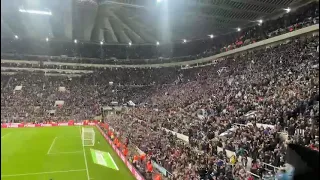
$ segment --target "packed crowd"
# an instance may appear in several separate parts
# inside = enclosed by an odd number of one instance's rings
[[[13,121],[70,120],[80,120],[91,119],[101,114],[101,107],[113,101],[124,104],[130,100],[136,103],[136,107],[130,108],[118,115],[107,116],[106,121],[114,130],[121,141],[128,142],[129,152],[128,158],[134,158],[137,154],[137,147],[148,155],[145,162],[135,161],[135,165],[147,177],[151,176],[143,170],[148,160],[152,160],[165,168],[169,179],[196,179],[200,176],[204,179],[210,179],[214,177],[218,179],[244,179],[274,175],[274,170],[269,167],[282,167],[285,162],[286,143],[291,141],[317,150],[319,145],[318,133],[319,129],[319,109],[318,60],[319,54],[317,50],[319,43],[318,37],[310,37],[302,40],[293,40],[289,43],[256,51],[249,54],[224,59],[216,64],[200,68],[184,69],[170,68],[148,69],[130,69],[121,68],[110,70],[103,70],[79,77],[69,77],[49,76],[45,74],[36,74],[25,72],[1,76],[1,121]],[[190,137],[187,142],[164,130],[163,127]],[[235,157],[227,157],[226,150],[235,152]],[[269,128],[258,127],[258,123],[273,125]],[[288,138],[284,140],[280,132],[287,132]],[[57,100],[64,101],[63,105],[56,104]],[[14,90],[18,85],[23,88]],[[218,147],[224,149],[218,152]],[[227,135],[220,135],[227,131]]]
[[[36,121],[45,120],[50,121],[73,120],[79,121],[80,120],[92,119],[97,115],[101,114],[102,105],[110,105],[111,102],[127,103],[129,100],[136,101],[148,95],[149,91],[149,86],[143,86],[134,84],[126,86],[120,84],[110,85],[111,80],[123,80],[124,83],[128,81],[123,70],[124,76],[113,76],[114,78],[103,78],[105,73],[98,73],[80,77],[78,76],[73,77],[63,76],[50,76],[45,73],[41,73],[19,72],[13,75],[1,74],[1,111],[1,121]],[[138,83],[142,83],[146,81],[144,78],[140,78]],[[135,74],[142,75],[140,72]]]
[[[97,116],[103,114],[103,107],[113,102],[128,106],[129,101],[135,102],[136,106],[127,108],[119,114],[106,115],[104,120],[109,127],[103,126],[104,130],[113,135],[128,148],[127,156],[146,179],[152,179],[155,172],[164,174],[165,178],[174,180],[187,179],[219,180],[236,179],[253,179],[258,178],[273,179],[279,168],[285,166],[286,144],[290,142],[307,146],[315,150],[319,150],[319,61],[319,43],[318,36],[294,39],[289,42],[276,46],[258,50],[250,53],[222,59],[213,65],[196,68],[184,69],[170,67],[137,69],[129,68],[100,69],[81,76],[50,76],[46,73],[15,72],[1,75],[1,122],[30,121],[52,121],[93,119]],[[315,23],[312,18],[319,15],[317,6],[308,11],[306,18]],[[165,168],[165,173],[154,167],[151,173],[149,168],[151,161]],[[300,22],[306,22],[304,18],[291,19],[289,24]],[[171,131],[184,135],[187,140],[171,133]],[[282,33],[275,27],[271,27],[273,33]],[[146,158],[140,158],[141,152],[146,153]],[[282,175],[287,170],[281,169]]]
[[[141,106],[133,108],[119,116],[109,116],[106,120],[117,132],[121,132],[121,137],[128,138],[134,149],[136,145],[141,150],[149,154],[151,158],[167,169],[173,179],[191,179],[197,177],[198,173],[205,172],[207,178],[213,172],[214,176],[219,177],[222,170],[222,177],[231,179],[237,176],[241,179],[246,177],[257,176],[266,178],[274,175],[278,169],[273,167],[284,167],[285,161],[286,143],[293,142],[318,150],[319,146],[319,124],[318,120],[319,114],[318,57],[317,46],[319,45],[318,36],[304,41],[297,40],[275,47],[258,51],[248,57],[242,57],[227,59],[223,62],[213,67],[186,70],[179,76],[177,85],[163,87],[155,93]],[[234,168],[229,167],[229,159],[224,152],[217,152],[217,147],[236,152],[236,157],[242,156],[240,164],[235,164]],[[185,143],[175,136],[166,132],[162,127],[185,135],[189,137],[189,142]],[[287,133],[288,137],[283,137],[282,131]],[[230,133],[222,136],[221,134],[226,131]],[[270,126],[258,126],[262,123]],[[251,158],[250,166],[247,157]],[[188,75],[195,78],[190,80]],[[229,131],[234,126],[235,130]],[[196,75],[191,71],[197,71]],[[132,128],[128,128],[128,122]]]
[[[201,40],[191,40],[187,43],[178,43],[156,46],[158,45],[134,45],[130,46],[118,45],[106,45],[82,43],[75,44],[72,42],[50,41],[49,42],[32,39],[21,39],[17,40],[7,39],[1,39],[1,55],[2,59],[16,59],[37,60],[36,56],[29,55],[45,55],[40,58],[50,61],[105,64],[152,64],[168,62],[174,62],[198,59],[202,57],[206,57],[260,41],[269,38],[319,23],[319,2],[315,1],[305,6],[286,14],[279,18],[274,20],[269,20],[251,27],[245,28],[240,31],[217,36],[213,39],[208,38]]]

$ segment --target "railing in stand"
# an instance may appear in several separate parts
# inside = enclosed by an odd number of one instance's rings
[[[246,172],[248,173],[255,177],[255,179],[261,179],[261,177],[260,176],[249,171]]]
[[[269,170],[275,172],[273,173],[277,173],[280,169],[280,168],[267,163],[262,162],[263,165],[266,170]]]

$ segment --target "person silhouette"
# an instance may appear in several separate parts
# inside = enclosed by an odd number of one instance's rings
[[[294,180],[319,179],[319,152],[311,149],[310,148],[295,144],[288,144],[287,152],[286,157],[286,162],[292,166],[293,166],[294,170],[292,179]]]

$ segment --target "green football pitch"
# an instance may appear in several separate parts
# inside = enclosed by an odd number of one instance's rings
[[[82,146],[81,133],[81,126],[67,126],[65,127],[50,127],[28,128],[11,128],[1,129],[1,179],[4,180],[132,180],[136,179],[131,174],[129,170],[107,142],[95,126],[95,146]]]

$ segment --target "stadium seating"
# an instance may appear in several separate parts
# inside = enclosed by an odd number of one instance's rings
[[[319,45],[318,36],[304,38],[295,39],[277,46],[256,50],[239,57],[225,57],[215,65],[186,69],[170,67],[154,68],[134,68],[90,69],[94,72],[79,76],[53,76],[43,72],[9,71],[1,74],[1,122],[40,121],[57,121],[93,119],[96,115],[102,115],[103,107],[111,102],[126,104],[131,100],[137,106],[128,108],[119,115],[106,115],[104,121],[117,132],[117,137],[123,142],[128,141],[129,153],[127,158],[131,159],[142,152],[147,154],[146,160],[134,164],[148,180],[153,178],[145,169],[148,159],[164,169],[154,167],[155,171],[163,174],[168,179],[209,179],[213,176],[223,179],[244,179],[273,177],[285,164],[286,146],[288,142],[299,144],[317,150],[319,146],[319,53],[317,49]],[[279,21],[261,26],[263,30],[249,31],[243,40],[257,41],[308,25],[318,23],[318,9],[308,7],[306,15],[297,22],[294,17],[300,17],[301,14],[285,17],[290,23],[276,29],[272,26]],[[16,54],[1,54],[2,59],[49,60],[26,55],[30,51],[22,52],[18,50]],[[29,68],[35,65],[2,63],[7,66]],[[201,56],[207,56],[217,53],[207,50]],[[153,57],[138,55],[132,57],[144,59]],[[194,54],[186,59],[200,58]],[[243,46],[232,44],[233,48]],[[63,55],[59,52],[52,55]],[[49,69],[55,67],[45,66]]]
[[[284,159],[287,140],[307,146],[318,148],[318,123],[317,119],[318,115],[318,71],[315,67],[318,56],[316,49],[318,42],[317,36],[304,42],[295,41],[272,48],[257,52],[249,59],[226,59],[227,71],[219,75],[214,67],[209,68],[201,74],[199,80],[163,88],[153,95],[147,103],[158,107],[139,107],[131,108],[125,115],[106,118],[108,123],[125,137],[130,136],[130,142],[148,154],[171,173],[177,179],[195,177],[200,168],[216,169],[209,166],[208,161],[213,155],[229,164],[229,158],[225,151],[217,152],[217,148],[236,152],[237,156],[243,156],[241,163],[245,165],[243,172],[239,166],[236,172],[229,170],[233,175],[238,172],[240,176],[251,176],[252,173],[261,177],[276,173],[285,163]],[[187,145],[178,137],[166,132],[164,128],[189,136],[189,141]],[[220,135],[232,127],[237,128],[223,139]],[[290,139],[282,140],[279,134],[284,131],[288,131]],[[197,111],[201,109],[207,112],[205,118],[198,117]],[[257,124],[269,124],[270,128],[262,126],[258,127]],[[128,119],[130,119],[131,128],[127,128]],[[244,126],[252,121],[253,126]],[[291,125],[295,131],[291,133]],[[247,165],[249,158],[251,166]],[[228,177],[228,171],[223,173]]]

